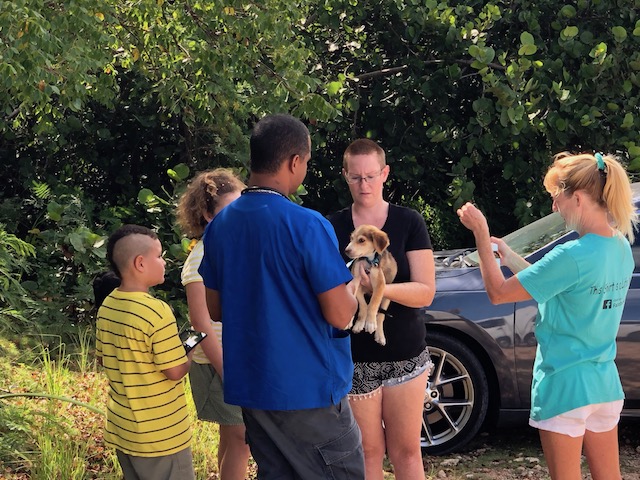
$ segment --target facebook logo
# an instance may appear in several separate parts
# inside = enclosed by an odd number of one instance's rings
[[[605,299],[603,303],[603,309],[611,309],[612,307],[612,300],[610,299]]]

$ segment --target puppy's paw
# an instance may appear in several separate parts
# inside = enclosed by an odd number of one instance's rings
[[[380,329],[375,331],[375,335],[374,338],[376,342],[383,346],[386,345],[386,338],[382,329]]]
[[[352,328],[354,323],[354,318],[352,318],[350,322],[348,324],[344,329],[344,330],[348,330]]]
[[[365,324],[364,328],[367,333],[372,333],[376,332],[377,327],[377,323],[374,321],[367,320],[365,323]]]
[[[359,333],[364,329],[365,325],[365,321],[361,319],[358,319],[355,323],[352,328],[352,331],[355,333]]]
[[[369,309],[369,310],[366,317],[366,321],[365,330],[369,333],[373,333],[376,331],[377,327],[377,319],[375,313]]]

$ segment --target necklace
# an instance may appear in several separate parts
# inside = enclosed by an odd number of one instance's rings
[[[288,201],[288,197],[282,193],[272,188],[268,187],[255,186],[253,187],[249,187],[241,191],[242,195],[250,193],[262,193],[273,194],[278,195],[287,199]]]

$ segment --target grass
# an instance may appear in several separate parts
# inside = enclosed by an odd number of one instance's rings
[[[6,338],[0,338],[0,478],[15,480],[49,480],[53,478],[63,478],[69,480],[100,479],[109,480],[122,478],[115,453],[101,443],[108,384],[104,374],[99,371],[91,351],[92,339],[86,332],[79,335],[77,344],[69,346],[59,343],[53,348],[38,346],[22,351]],[[186,391],[193,428],[193,457],[198,480],[217,479],[217,460],[218,430],[216,425],[197,421],[189,387]]]
[[[84,332],[73,345],[51,342],[22,342],[21,349],[0,335],[0,478],[10,480],[48,480],[54,478],[69,480],[99,479],[110,480],[121,479],[121,474],[115,453],[102,443],[102,433],[107,393],[107,378],[98,368],[92,352],[93,339]],[[517,478],[549,479],[537,435],[526,427],[475,438],[463,454],[454,454],[441,457],[425,457],[425,480],[445,478],[449,480],[509,480]],[[189,385],[185,388],[193,429],[192,451],[197,480],[218,480],[216,453],[219,440],[217,425],[197,420]],[[624,479],[638,479],[640,443],[639,428],[624,429],[621,437],[623,474]],[[385,480],[393,480],[392,466],[385,462]],[[250,462],[249,478],[256,479],[256,466]]]
[[[115,452],[103,445],[102,434],[108,385],[105,376],[97,366],[92,350],[94,340],[84,331],[73,345],[52,342],[49,337],[45,343],[28,342],[29,347],[17,348],[15,344],[0,336],[0,478],[11,480],[48,480],[54,478],[73,480],[96,479],[113,480],[122,478]],[[212,480],[218,478],[216,453],[219,439],[217,425],[197,420],[190,389],[187,384],[186,392],[193,428],[192,448],[197,480]],[[425,462],[425,480],[441,478],[443,470],[449,480],[470,479],[468,474],[473,458],[468,457],[459,465],[442,464],[443,458],[426,457]],[[385,480],[393,480],[392,466],[385,462]],[[256,478],[256,466],[250,462],[249,478]]]

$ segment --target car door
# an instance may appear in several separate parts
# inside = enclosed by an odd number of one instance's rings
[[[640,377],[637,372],[640,367],[640,238],[636,238],[632,248],[635,266],[623,313],[620,329],[618,334],[616,363],[619,371],[626,397],[625,408],[640,408]]]

